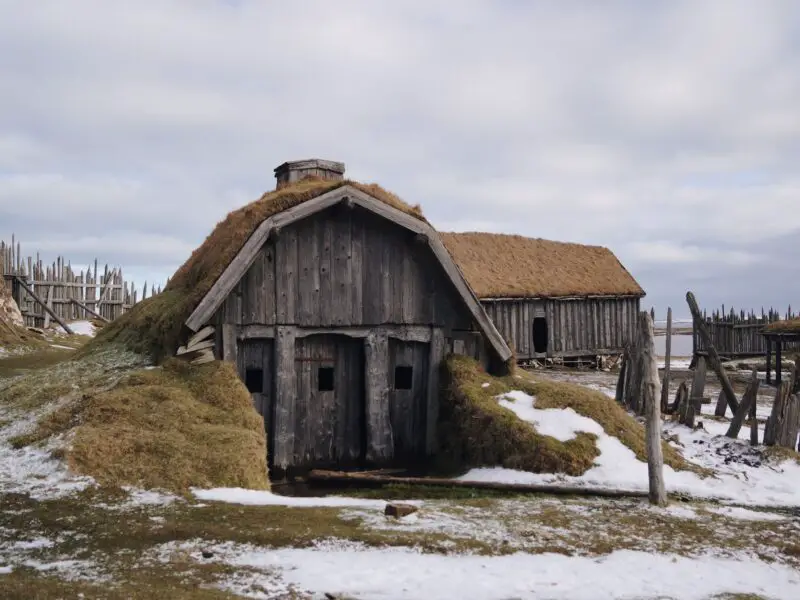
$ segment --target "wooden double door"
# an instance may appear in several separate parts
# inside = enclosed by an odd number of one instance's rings
[[[291,468],[357,468],[366,465],[367,447],[369,439],[365,386],[366,372],[364,339],[328,333],[296,337],[294,344],[294,409],[288,432],[275,431],[275,370],[274,341],[270,339],[240,340],[238,351],[240,374],[251,393],[255,407],[264,418],[268,448],[268,458],[271,466],[276,436],[288,433],[292,440]],[[429,344],[390,339],[386,351],[386,371],[380,379],[385,382],[383,410],[387,412],[392,431],[393,457],[389,464],[404,465],[424,459],[426,447]]]

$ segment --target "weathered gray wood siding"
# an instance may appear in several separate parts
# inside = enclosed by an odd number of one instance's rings
[[[255,409],[264,417],[266,431],[268,431],[273,419],[274,401],[274,344],[272,339],[261,339],[257,340],[239,340],[237,354],[238,371],[242,380],[246,382],[246,372],[250,369],[262,370],[261,393],[251,393]],[[272,454],[271,446],[272,440],[270,435],[268,440],[268,455]]]
[[[338,205],[286,227],[266,242],[252,265],[216,313],[218,356],[236,357],[243,377],[247,365],[261,360],[272,377],[254,401],[265,419],[270,447],[270,464],[279,469],[412,462],[436,451],[436,421],[438,413],[438,367],[448,350],[472,355],[488,367],[489,355],[484,338],[474,330],[472,316],[424,239],[363,209]],[[413,378],[411,389],[394,389],[395,367],[412,366]],[[334,367],[334,390],[319,390],[319,367]]]
[[[483,300],[482,304],[502,335],[512,343],[519,359],[534,358],[533,330],[534,318],[541,315],[546,319],[548,336],[546,355],[552,357],[588,356],[594,354],[619,352],[632,337],[635,330],[640,301],[636,296],[616,298],[514,300]]]
[[[394,339],[389,339],[389,362],[390,384],[389,396],[390,416],[394,445],[394,459],[399,462],[425,456],[427,435],[426,420],[427,407],[429,344],[402,341]],[[395,377],[397,367],[412,367],[412,384],[410,389],[398,389]]]
[[[287,228],[265,245],[254,263],[220,308],[222,321],[234,324],[290,324],[302,327],[319,327],[394,324],[434,325],[448,329],[471,329],[472,319],[426,244],[416,243],[413,234],[357,207],[352,209],[336,206]]]
[[[336,335],[317,335],[297,339],[295,347],[295,365],[297,388],[297,398],[306,400],[297,404],[294,417],[294,428],[295,432],[293,465],[298,467],[334,465],[343,466],[356,464],[361,456],[365,425],[363,344],[358,340]],[[334,390],[319,390],[320,368],[334,368]]]

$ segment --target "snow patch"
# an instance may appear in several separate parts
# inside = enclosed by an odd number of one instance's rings
[[[270,549],[229,543],[202,547],[213,553],[211,560],[250,569],[250,586],[263,584],[268,594],[281,588],[365,598],[418,599],[459,598],[465,600],[533,599],[537,598],[583,600],[622,597],[664,597],[699,600],[726,593],[750,593],[786,600],[797,598],[800,573],[788,566],[767,563],[751,556],[723,558],[708,554],[689,558],[680,556],[631,551],[616,551],[603,557],[570,557],[559,554],[528,554],[520,552],[504,556],[450,555],[431,554],[407,548],[368,548],[355,544],[334,543],[309,549]],[[187,548],[195,560],[202,561],[197,542],[168,545],[172,549]],[[236,575],[229,585],[236,585]]]
[[[754,521],[783,521],[788,519],[788,516],[769,512],[755,511],[739,507],[706,507],[705,510],[709,512],[735,519]]]
[[[305,508],[324,507],[332,507],[375,508],[383,510],[388,502],[381,500],[332,496],[318,497],[299,497],[283,496],[266,491],[238,488],[220,488],[206,489],[192,488],[192,492],[196,498],[201,500],[216,501],[247,505],[281,506]],[[422,501],[403,501],[408,504],[421,505]]]
[[[68,324],[74,334],[94,337],[97,329],[95,327],[89,320],[79,320]],[[66,331],[59,325],[56,330],[60,333],[66,334]]]
[[[511,410],[521,419],[533,424],[540,435],[549,436],[564,442],[574,439],[578,432],[594,433],[598,435],[604,432],[602,427],[593,420],[580,415],[571,408],[563,409],[535,409],[535,398],[521,391],[511,391],[496,397],[500,405]]]
[[[714,499],[748,505],[775,506],[800,506],[800,465],[790,460],[774,465],[764,463],[758,450],[751,450],[745,440],[732,440],[721,435],[727,430],[728,424],[707,420],[703,424],[710,431],[693,430],[673,422],[664,423],[664,432],[678,438],[678,443],[673,443],[689,461],[712,470],[716,476],[703,478],[689,471],[676,471],[667,465],[663,466],[667,492],[688,494],[698,498]],[[617,439],[606,434],[598,423],[571,410],[552,409],[542,410],[534,408],[535,399],[523,392],[515,391],[501,396],[500,404],[512,410],[521,418],[534,424],[540,433],[565,441],[572,438],[578,430],[597,435],[596,445],[600,453],[592,467],[579,477],[560,474],[540,474],[497,467],[472,469],[457,479],[464,481],[491,482],[521,484],[561,484],[575,486],[644,491],[648,485],[648,468],[646,462],[638,460],[634,452]],[[757,453],[745,462],[731,460],[731,455],[745,456],[749,453]],[[749,434],[742,431],[741,438],[749,438]]]

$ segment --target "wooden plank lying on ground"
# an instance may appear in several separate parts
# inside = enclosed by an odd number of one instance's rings
[[[619,498],[629,497],[634,498],[648,498],[648,491],[624,490],[540,484],[515,484],[480,481],[476,482],[450,479],[419,477],[400,477],[381,475],[374,475],[365,473],[321,470],[312,470],[306,478],[310,481],[321,481],[341,483],[358,483],[386,485],[391,484],[413,485],[452,488],[461,488],[482,489],[526,493],[538,493],[558,495],[570,495],[597,496]]]

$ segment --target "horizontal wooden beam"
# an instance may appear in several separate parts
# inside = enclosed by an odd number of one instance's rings
[[[422,325],[416,326],[381,326],[370,327],[332,327],[308,328],[296,327],[295,332],[295,338],[302,338],[317,335],[342,335],[353,338],[365,338],[372,332],[385,332],[388,337],[404,341],[426,343],[430,342],[432,334],[431,327]],[[238,327],[237,339],[270,339],[275,337],[276,326],[266,325],[246,325]]]

